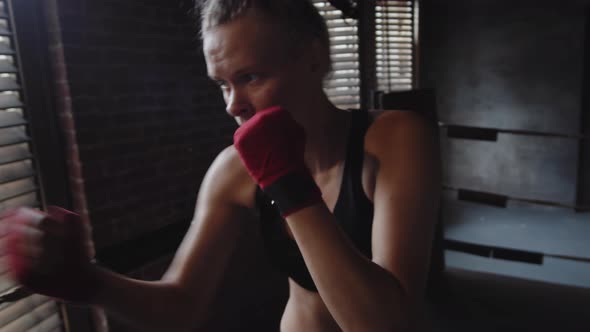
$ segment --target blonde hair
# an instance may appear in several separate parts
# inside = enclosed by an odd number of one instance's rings
[[[207,30],[232,21],[244,14],[250,9],[254,9],[259,11],[277,22],[286,29],[284,30],[288,35],[288,39],[291,44],[296,47],[307,46],[312,40],[318,40],[325,49],[325,54],[329,72],[331,70],[330,49],[330,44],[327,26],[323,18],[310,0],[201,0],[197,0],[197,8],[200,12],[201,22],[201,38]]]

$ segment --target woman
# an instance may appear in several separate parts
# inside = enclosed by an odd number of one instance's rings
[[[289,298],[281,320],[281,331],[398,331],[412,329],[423,298],[440,188],[438,151],[434,130],[425,119],[408,112],[344,111],[337,108],[326,97],[321,84],[330,70],[329,41],[325,23],[311,3],[305,0],[208,0],[201,7],[203,48],[209,76],[221,87],[227,106],[226,112],[241,125],[234,136],[234,144],[222,151],[209,168],[199,191],[193,222],[171,265],[160,281],[150,282],[130,279],[90,264],[88,249],[82,257],[66,256],[72,266],[66,270],[50,265],[64,240],[52,246],[34,234],[62,234],[70,245],[81,249],[91,245],[89,231],[78,227],[74,216],[63,210],[49,210],[50,217],[23,207],[3,217],[12,274],[24,285],[36,291],[68,300],[98,305],[146,330],[193,330],[202,323],[239,236],[248,227],[261,228],[272,262],[289,274]],[[52,276],[43,282],[34,277],[41,270]]]

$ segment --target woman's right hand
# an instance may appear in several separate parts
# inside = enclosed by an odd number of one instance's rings
[[[22,207],[10,210],[0,215],[0,252],[10,276],[19,284],[34,292],[68,301],[86,303],[92,300],[101,287],[96,267],[92,262],[94,255],[94,248],[89,224],[78,215],[70,211],[54,206],[49,206],[46,213],[32,208]]]

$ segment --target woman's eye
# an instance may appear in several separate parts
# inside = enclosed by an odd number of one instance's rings
[[[243,81],[247,83],[254,82],[258,80],[259,78],[260,77],[256,74],[245,74],[243,77]]]

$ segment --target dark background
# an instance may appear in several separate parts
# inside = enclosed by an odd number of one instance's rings
[[[49,28],[50,63],[55,119],[60,125],[62,146],[53,147],[65,154],[70,206],[87,217],[92,223],[99,261],[110,268],[137,278],[158,279],[169,263],[173,253],[192,217],[196,193],[206,169],[219,151],[229,144],[236,124],[225,114],[221,93],[207,77],[197,33],[198,22],[189,15],[191,1],[133,0],[52,0],[45,3],[44,14]],[[442,123],[577,135],[590,133],[588,36],[589,0],[560,1],[422,0],[420,15],[420,87],[436,88],[438,113]],[[499,135],[496,142],[469,140],[442,140],[445,184],[534,200],[558,202],[565,205],[590,206],[590,141],[536,136]],[[262,331],[278,322],[285,297],[284,279],[268,267],[261,249],[257,246],[236,252],[233,265],[213,308],[209,331],[243,330],[243,326],[255,326]],[[111,331],[128,331],[128,326],[111,318]],[[544,210],[558,209],[511,202],[513,206]]]

